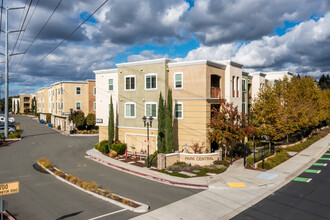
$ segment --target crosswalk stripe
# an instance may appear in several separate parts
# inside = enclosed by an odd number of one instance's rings
[[[325,158],[323,157],[318,160],[328,160],[329,162],[330,158]]]

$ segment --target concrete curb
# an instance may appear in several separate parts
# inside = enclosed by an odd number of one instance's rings
[[[71,134],[68,136],[79,136],[79,137],[83,136],[88,137],[99,136],[99,134]]]
[[[12,216],[9,212],[5,210],[4,212],[3,210],[3,214],[10,220],[16,220],[16,218]]]
[[[84,189],[62,178],[56,175],[48,169],[44,167],[40,164],[38,163],[39,167],[40,166],[47,171],[47,172],[61,181],[70,185],[78,189],[95,197],[103,200],[113,204],[121,207],[128,210],[139,213],[143,213],[148,212],[148,211],[150,208],[148,205],[135,201],[131,199],[126,198],[122,196],[119,197],[135,202],[134,203],[141,205],[139,206],[141,207],[134,208],[130,206],[124,204],[115,200],[109,198],[105,198],[105,197],[90,191]],[[53,167],[56,169],[58,168]]]
[[[86,153],[90,159],[107,166],[129,173],[145,178],[162,183],[170,185],[183,187],[187,188],[191,188],[206,189],[210,186],[207,185],[205,185],[195,184],[185,183],[168,180],[163,178],[157,177],[143,173],[131,170],[114,164],[103,160],[99,158],[88,153],[88,150]]]

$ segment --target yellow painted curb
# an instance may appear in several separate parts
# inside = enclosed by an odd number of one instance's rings
[[[242,183],[227,183],[228,186],[232,188],[242,188],[246,187],[246,185]]]

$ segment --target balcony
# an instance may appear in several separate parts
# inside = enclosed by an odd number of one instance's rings
[[[211,87],[211,98],[220,98],[221,96],[221,92],[220,88],[216,87]]]

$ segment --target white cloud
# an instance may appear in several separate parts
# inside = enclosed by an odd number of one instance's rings
[[[140,61],[147,60],[162,58],[167,57],[167,55],[161,55],[163,54],[156,55],[153,50],[145,50],[140,53],[141,54],[135,55],[131,55],[127,57],[128,62]]]

